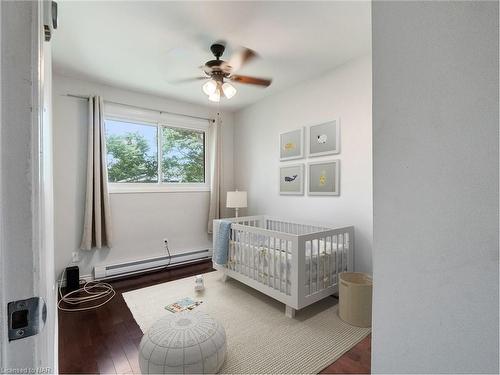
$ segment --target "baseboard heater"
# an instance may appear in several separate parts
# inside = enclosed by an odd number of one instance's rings
[[[126,276],[157,269],[164,267],[168,265],[171,266],[185,264],[207,259],[210,259],[212,255],[212,250],[208,249],[200,250],[171,255],[169,265],[169,256],[163,256],[134,261],[119,263],[115,264],[95,266],[94,269],[94,279],[105,279]]]

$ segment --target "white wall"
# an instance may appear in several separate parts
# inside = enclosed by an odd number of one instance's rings
[[[371,56],[366,56],[350,62],[317,79],[311,80],[289,89],[279,94],[268,97],[236,113],[235,118],[235,187],[248,192],[249,208],[243,213],[258,214],[268,214],[280,217],[330,224],[337,226],[355,225],[355,269],[371,272],[372,218],[371,89]],[[327,196],[279,196],[279,165],[292,164],[307,161],[302,159],[286,162],[279,162],[279,133],[328,121],[340,117],[341,129],[341,154],[318,158],[309,158],[307,162],[332,159],[341,159],[341,195],[337,197]]]
[[[59,272],[71,262],[71,252],[78,250],[81,240],[85,189],[87,137],[87,101],[66,96],[68,93],[81,95],[98,94],[103,96],[105,100],[192,115],[213,118],[217,111],[216,107],[205,107],[119,89],[90,82],[70,78],[55,74],[53,91],[54,119],[55,218],[56,244],[56,271]],[[176,193],[153,193],[111,194],[111,202],[114,248],[89,251],[80,251],[81,259],[79,263],[81,275],[91,274],[94,265],[111,263],[144,258],[164,254],[163,238],[168,237],[172,253],[211,248],[211,238],[207,233],[207,224],[209,197],[209,192],[180,192]],[[233,114],[223,112],[222,117],[224,166],[223,185],[225,191],[233,189],[233,143]]]
[[[499,51],[498,2],[374,2],[372,7],[373,45],[374,257],[374,284],[372,373],[499,373],[499,275],[498,220],[499,136],[498,55]]]

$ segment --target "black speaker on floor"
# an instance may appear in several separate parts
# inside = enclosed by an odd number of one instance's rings
[[[67,293],[78,289],[79,287],[79,267],[77,266],[71,266],[66,268],[66,285]]]

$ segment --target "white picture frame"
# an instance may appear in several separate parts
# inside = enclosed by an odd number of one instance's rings
[[[327,122],[315,125],[309,126],[308,152],[308,156],[313,157],[325,156],[340,153],[340,120],[338,118]]]
[[[280,166],[279,171],[279,189],[280,195],[304,195],[305,164],[301,163],[302,164],[294,164],[284,165]]]
[[[325,161],[308,163],[307,179],[308,181],[308,195],[313,196],[340,196],[340,160],[338,159]]]
[[[301,128],[285,132],[280,134],[279,139],[280,161],[286,161],[291,160],[300,159],[304,158],[305,154],[304,150],[305,144],[304,140],[305,128],[301,126]]]

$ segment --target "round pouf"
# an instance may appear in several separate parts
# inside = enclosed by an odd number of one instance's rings
[[[203,311],[174,313],[158,320],[144,335],[139,346],[139,363],[142,374],[174,373],[217,373],[223,364],[226,354],[226,336],[224,328],[215,320]]]

